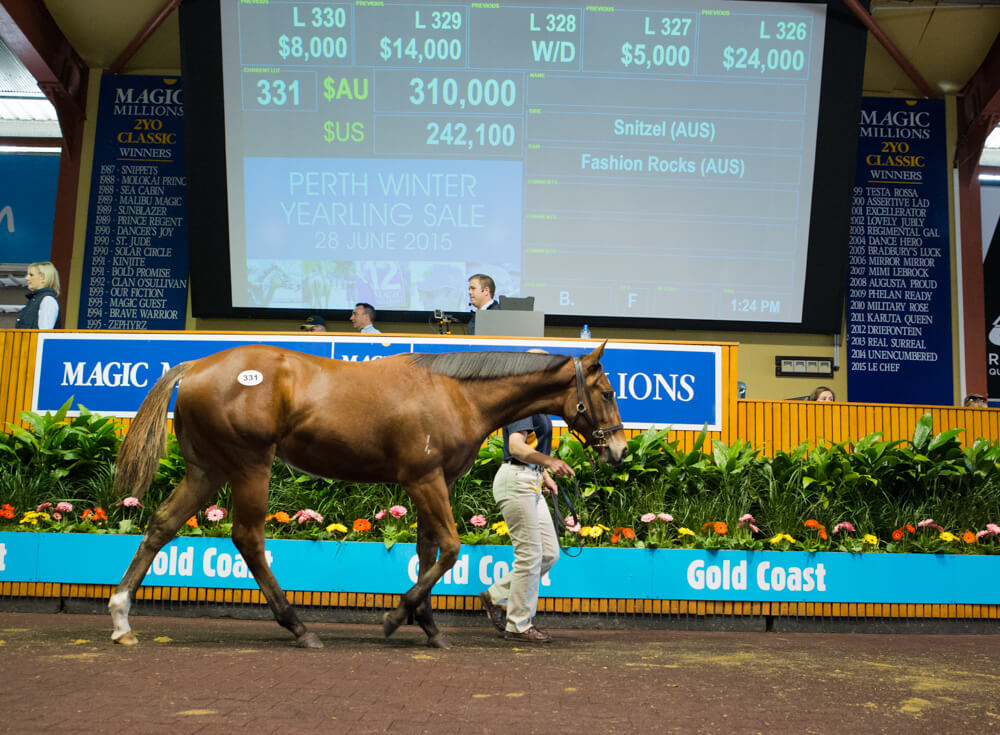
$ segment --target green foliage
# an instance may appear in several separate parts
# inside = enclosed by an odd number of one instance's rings
[[[965,449],[959,442],[959,430],[949,429],[935,435],[929,414],[919,420],[910,441],[886,441],[877,432],[853,442],[806,444],[766,457],[746,441],[707,443],[704,428],[688,452],[669,439],[669,429],[651,429],[629,439],[627,455],[619,468],[599,465],[593,452],[569,436],[561,440],[556,453],[575,470],[577,483],[560,479],[561,493],[570,493],[578,483],[583,498],[575,503],[582,529],[563,533],[563,543],[647,547],[1000,553],[1000,534],[987,530],[1000,519],[1000,447],[995,440],[980,439]],[[54,414],[22,413],[24,425],[0,434],[0,506],[13,506],[10,519],[0,515],[0,530],[31,530],[139,533],[186,472],[176,439],[171,436],[157,476],[139,508],[126,506],[112,494],[113,458],[119,443],[117,423],[91,414],[80,405],[78,417],[67,417],[71,401]],[[272,537],[397,542],[415,540],[416,513],[399,485],[337,481],[305,475],[276,459],[270,481],[268,534]],[[507,543],[492,493],[492,480],[502,460],[502,444],[496,435],[487,441],[467,474],[455,481],[451,498],[457,530],[463,543]],[[214,536],[229,535],[231,517],[211,521],[203,509],[181,533]],[[232,510],[230,489],[224,486],[212,501],[222,509]],[[292,517],[304,508],[323,516],[322,523],[309,516],[300,523]],[[55,504],[70,503],[75,509],[53,518]],[[975,544],[960,541],[965,531],[981,533]],[[398,519],[385,511],[399,505],[408,512]],[[97,507],[107,513],[106,521],[93,512]]]

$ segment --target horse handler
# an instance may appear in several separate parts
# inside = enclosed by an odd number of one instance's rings
[[[558,493],[558,487],[549,473],[562,477],[575,475],[572,468],[562,460],[551,456],[552,438],[552,421],[546,414],[537,414],[503,427],[504,461],[494,478],[493,494],[508,527],[513,547],[514,561],[510,572],[478,596],[490,620],[507,640],[535,643],[548,643],[552,636],[534,626],[541,577],[552,567],[558,558],[560,550],[551,515],[542,493]],[[501,606],[505,601],[507,605],[506,614]]]

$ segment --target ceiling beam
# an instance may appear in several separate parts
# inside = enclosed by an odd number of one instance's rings
[[[109,68],[109,73],[116,74],[120,73],[126,64],[142,46],[169,15],[174,10],[181,4],[182,0],[168,0],[135,36]]]
[[[940,96],[930,85],[875,21],[865,7],[857,0],[844,0],[845,4],[854,14],[869,30],[926,98],[936,98]]]
[[[39,87],[56,109],[65,145],[70,155],[75,158],[78,153],[86,107],[86,97],[89,68],[68,42],[41,0],[5,0],[0,6],[0,37],[38,82]]]

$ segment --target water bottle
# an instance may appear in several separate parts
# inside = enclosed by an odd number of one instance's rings
[[[580,332],[580,339],[591,339],[591,334],[590,329],[588,324],[584,324]]]

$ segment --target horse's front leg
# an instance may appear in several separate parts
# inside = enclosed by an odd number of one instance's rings
[[[428,636],[428,646],[446,648],[449,644],[434,623],[430,589],[419,602],[414,611],[414,618]],[[417,551],[419,562],[419,570],[428,569],[434,565],[437,559],[439,547],[435,537],[429,529],[429,524],[424,523],[421,518],[418,518],[418,528]]]
[[[434,585],[456,563],[460,545],[448,497],[448,488],[441,478],[436,481],[404,486],[418,510],[418,536],[417,547],[419,563],[418,582],[403,596],[398,607],[383,616],[383,629],[386,636],[391,635],[406,619],[411,611],[428,637],[427,646],[444,648],[449,645],[433,621],[430,602],[430,592]]]

